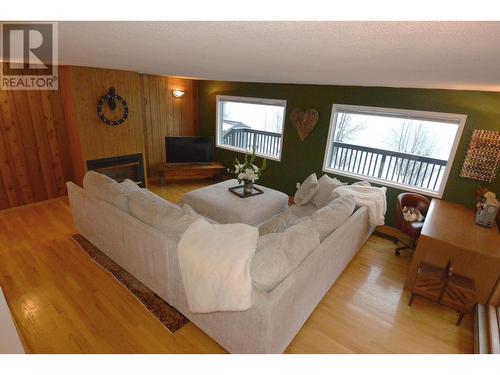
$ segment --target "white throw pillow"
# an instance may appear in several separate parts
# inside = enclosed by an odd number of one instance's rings
[[[129,192],[136,191],[140,191],[141,189],[141,188],[138,184],[133,181],[129,179],[126,179],[119,184]]]
[[[315,205],[310,202],[308,203],[300,206],[294,205],[292,205],[289,209],[293,215],[299,218],[309,217],[313,214],[318,210]]]
[[[287,228],[292,226],[298,223],[301,219],[291,213],[290,209],[286,211],[272,217],[259,226],[259,232],[260,236],[271,233],[276,233],[285,231]]]
[[[300,186],[295,194],[294,201],[295,205],[301,205],[305,204],[311,200],[318,190],[318,182],[315,172],[305,179],[303,183]]]
[[[128,212],[128,196],[129,190],[126,186],[119,183],[107,176],[93,171],[88,171],[85,175],[83,181],[83,186],[85,190],[95,197],[111,204],[123,211]]]
[[[136,191],[129,194],[129,210],[131,215],[164,233],[175,237],[180,238],[190,224],[200,217],[190,206],[185,205],[181,208],[159,197],[156,198],[143,191]]]
[[[370,182],[366,181],[358,181],[352,184],[354,186],[371,186]]]
[[[180,206],[171,202],[152,192],[145,188],[141,188],[139,191],[143,194],[152,199],[157,201],[161,203],[178,209]]]
[[[325,174],[318,180],[318,190],[311,200],[311,201],[317,208],[321,208],[327,205],[331,200],[335,199],[338,195],[332,193],[338,187],[347,184],[342,182],[335,178],[332,178]]]
[[[300,223],[289,228],[285,231],[280,233],[273,233],[260,236],[257,242],[257,252],[253,258],[251,266],[251,272],[253,283],[259,290],[270,291],[274,288],[291,273],[295,270],[307,255],[320,244],[319,233],[315,230],[311,220],[305,220]]]
[[[322,241],[331,233],[345,222],[353,213],[356,205],[354,199],[350,196],[346,195],[338,198],[329,203],[328,205],[318,210],[310,217],[314,224],[314,226],[320,235],[320,240]]]

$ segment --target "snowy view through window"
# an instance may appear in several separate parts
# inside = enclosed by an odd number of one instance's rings
[[[242,101],[238,101],[238,98],[218,98],[218,103],[217,107],[218,113],[218,146],[235,149],[247,152],[251,152],[254,148],[258,154],[272,158],[279,159],[281,155],[281,149],[284,117],[285,101],[259,99],[255,99],[252,103],[250,98],[241,98]]]
[[[460,124],[460,119],[447,119],[440,121],[435,119],[417,118],[413,116],[360,113],[338,110],[336,114],[334,123],[330,125],[335,127],[335,131],[330,136],[325,163],[325,170],[341,172],[351,175],[359,175],[400,185],[409,186],[421,190],[432,192],[439,192],[444,182],[446,168]]]

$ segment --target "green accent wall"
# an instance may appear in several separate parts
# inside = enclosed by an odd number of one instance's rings
[[[260,184],[294,195],[296,182],[302,182],[311,172],[316,172],[319,178],[322,174],[323,159],[328,133],[332,104],[346,104],[466,114],[467,119],[442,199],[463,204],[472,208],[474,204],[474,192],[479,187],[486,187],[500,195],[500,175],[495,183],[489,184],[458,177],[473,129],[500,130],[500,93],[493,92],[373,87],[289,84],[250,83],[217,81],[199,81],[198,89],[199,105],[199,134],[206,136],[215,136],[216,120],[216,95],[226,95],[281,99],[287,100],[282,156],[281,162],[269,161],[268,168],[263,174]],[[314,108],[319,111],[320,119],[314,129],[302,143],[289,119],[290,110],[297,107],[304,108]],[[394,225],[394,213],[396,196],[403,190],[387,187],[388,210],[386,216],[386,225]],[[215,159],[230,168],[236,156],[242,157],[240,153],[216,148]],[[354,182],[354,179],[338,176],[340,180]]]

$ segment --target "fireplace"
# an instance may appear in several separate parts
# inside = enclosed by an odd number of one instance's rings
[[[135,155],[130,155],[115,157],[91,160],[87,160],[87,169],[95,171],[106,175],[114,179],[119,182],[121,182],[126,179],[129,179],[135,182],[141,187],[145,187],[145,175],[144,171],[143,158],[142,154],[133,154]]]

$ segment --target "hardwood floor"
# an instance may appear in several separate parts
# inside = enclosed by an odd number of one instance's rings
[[[22,207],[0,211],[0,283],[23,339],[26,351],[30,353],[224,353],[223,349],[190,322],[174,334],[164,328],[124,287],[87,257],[70,238],[74,230],[67,198],[53,200]],[[399,257],[393,256],[393,243],[373,235],[327,294],[287,349],[288,353],[471,353],[473,349],[472,318],[468,315],[459,327],[455,326],[456,312],[416,297],[412,307],[408,307],[408,293],[402,290],[412,253],[406,252]],[[184,192],[206,185],[205,180],[164,186],[149,185],[151,190],[173,201],[178,201]]]

